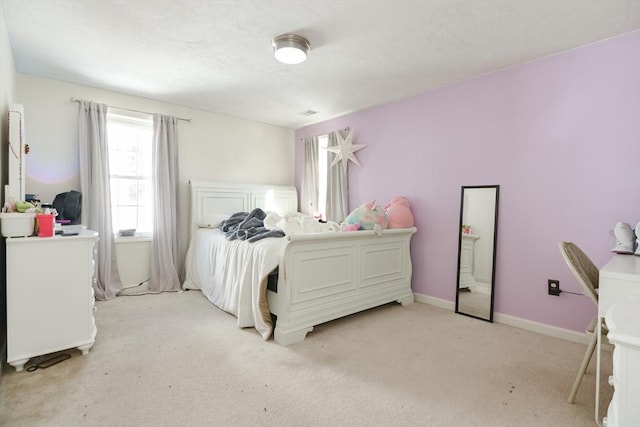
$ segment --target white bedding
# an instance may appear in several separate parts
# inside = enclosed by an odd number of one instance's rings
[[[238,327],[254,327],[265,340],[269,339],[273,330],[266,300],[266,285],[267,277],[279,264],[287,240],[283,238],[266,238],[253,243],[238,240],[228,241],[219,229],[199,228],[193,234],[185,260],[186,276],[184,289],[199,289],[213,304],[237,317]]]

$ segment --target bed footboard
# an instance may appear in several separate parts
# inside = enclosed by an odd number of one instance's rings
[[[285,248],[278,278],[277,292],[267,291],[267,295],[270,311],[278,317],[273,339],[279,344],[287,345],[302,341],[315,325],[394,301],[405,305],[413,302],[414,296],[411,287],[412,266],[410,255],[410,240],[416,228],[401,229],[385,229],[381,237],[370,231],[306,234],[288,236],[289,242]]]

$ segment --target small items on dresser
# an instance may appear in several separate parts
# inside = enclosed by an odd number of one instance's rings
[[[630,225],[626,223],[620,222],[615,225],[613,232],[617,242],[612,250],[612,252],[623,254],[631,254],[640,255],[640,221],[633,230]]]
[[[51,213],[44,213],[42,214],[36,214],[37,233],[38,237],[54,237],[54,232],[55,214]]]
[[[0,213],[0,226],[1,232],[3,237],[25,237],[33,235],[35,220],[35,213],[4,212]]]

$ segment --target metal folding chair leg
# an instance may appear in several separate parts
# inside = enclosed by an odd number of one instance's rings
[[[595,348],[597,343],[597,335],[596,331],[594,331],[588,345],[586,352],[570,393],[568,400],[569,403],[574,403],[575,398],[580,384],[582,380],[592,357]]]

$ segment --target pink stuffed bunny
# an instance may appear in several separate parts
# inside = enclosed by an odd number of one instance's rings
[[[406,228],[413,227],[414,221],[409,202],[405,197],[399,196],[395,196],[384,209],[387,216],[388,224],[388,228]]]

